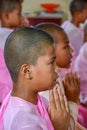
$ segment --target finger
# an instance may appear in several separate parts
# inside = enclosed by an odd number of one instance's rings
[[[71,85],[70,74],[68,73],[66,73],[64,81],[65,87],[67,87]]]
[[[60,108],[65,110],[65,106],[64,97],[61,91],[61,88],[57,88],[57,91],[59,99],[59,107],[56,103],[57,107],[57,109]]]
[[[51,116],[51,112],[50,101],[49,103],[48,110],[49,116]]]
[[[59,87],[56,88],[56,86],[53,91],[54,93],[53,92],[54,96],[54,97],[56,109],[60,109],[61,107],[61,102],[60,95],[60,91],[58,94],[58,90],[61,88]]]
[[[77,81],[76,74],[71,72],[69,73],[69,77],[70,85],[73,87],[77,87]]]
[[[67,85],[65,86],[69,85],[69,82],[68,73],[66,73],[65,76],[64,83]]]
[[[76,73],[75,71],[75,75],[77,79],[77,84],[79,88],[80,86],[80,78]]]
[[[78,81],[80,81],[76,73],[76,72],[72,75],[74,75],[73,78],[74,76],[74,81],[75,87],[79,88],[80,86],[80,82]]]
[[[50,112],[51,110],[56,108],[54,97],[53,90],[50,90],[49,95],[49,106]]]
[[[78,78],[75,72],[72,73],[71,71],[70,78],[70,82],[71,80],[70,86],[73,88],[71,89],[78,90],[79,88],[80,87]]]
[[[75,73],[71,72],[70,75],[70,77],[71,85],[74,86],[76,80],[76,76]]]
[[[67,112],[70,112],[69,107],[69,106],[66,96],[64,94],[64,96],[65,108]]]
[[[73,73],[73,76],[75,87],[79,86],[78,85],[78,81],[76,73]]]

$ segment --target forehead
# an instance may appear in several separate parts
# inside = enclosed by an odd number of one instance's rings
[[[55,48],[52,46],[50,46],[46,48],[45,51],[44,55],[41,55],[37,60],[37,65],[38,63],[41,67],[41,64],[44,64],[50,62],[52,60],[56,57],[55,54]]]
[[[63,31],[56,31],[55,34],[55,42],[57,43],[61,43],[59,42],[66,43],[64,42],[69,41],[67,34]]]
[[[82,11],[80,12],[84,12],[87,11],[87,3],[86,3]]]
[[[43,55],[38,58],[39,62],[41,60],[42,61],[46,60],[44,61],[48,61],[53,57],[55,57],[55,47],[52,45],[47,46],[44,50],[44,55]]]
[[[55,54],[55,47],[53,45],[49,45],[44,49],[45,55],[50,55],[48,56]]]

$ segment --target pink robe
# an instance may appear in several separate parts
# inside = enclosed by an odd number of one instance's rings
[[[80,89],[80,99],[81,103],[86,104],[87,104],[87,43],[85,43],[80,50],[79,54],[76,59],[74,68],[74,72],[75,70],[78,75],[79,75],[80,79],[80,84],[81,82]],[[78,119],[79,123],[83,125],[83,126],[87,128],[87,108],[84,108],[84,107],[80,105],[78,111]]]
[[[11,91],[12,87],[12,81],[9,73],[5,63],[3,53],[3,51],[0,47],[0,103],[2,103],[6,96],[6,94],[7,96],[10,91]]]
[[[80,100],[82,103],[86,103],[87,105],[87,43],[85,43],[82,47],[79,53],[79,54],[76,59],[74,67],[74,71],[79,75],[81,84],[80,87]]]
[[[1,130],[54,130],[53,126],[50,120],[47,110],[48,104],[47,100],[42,97],[38,95],[38,100],[36,105],[35,105],[20,98],[16,97],[8,96],[7,99],[2,106],[1,115],[2,116],[1,119],[3,116],[3,123],[1,123],[1,126],[4,126],[4,129],[0,129]]]
[[[6,40],[8,36],[13,30],[12,29],[0,27],[0,48],[4,49],[5,43]]]
[[[11,89],[12,87],[12,82],[10,76],[10,75],[6,66],[5,63],[3,55],[3,52],[6,40],[8,36],[13,30],[12,29],[0,27],[0,105],[2,103],[4,99]]]
[[[0,130],[3,130],[3,115],[6,109],[10,96],[11,90],[5,98],[0,108]]]

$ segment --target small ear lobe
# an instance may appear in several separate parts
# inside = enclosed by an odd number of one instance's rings
[[[31,80],[32,78],[32,72],[31,65],[27,64],[23,64],[21,67],[21,71],[22,73],[25,77],[26,78]]]
[[[9,13],[10,12],[7,11],[3,12],[2,16],[6,19],[10,18],[9,17]]]

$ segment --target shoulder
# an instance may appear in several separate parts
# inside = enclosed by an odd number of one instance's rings
[[[9,130],[9,128],[13,130],[19,130],[17,129],[22,130],[29,129],[30,127],[30,130],[33,126],[35,130],[35,126],[36,127],[38,128],[37,130],[39,130],[39,128],[40,127],[39,124],[42,119],[42,123],[43,122],[42,118],[39,116],[36,105],[34,105],[31,103],[25,102],[27,101],[22,101],[22,99],[13,98],[11,99],[10,99],[5,113],[4,116],[4,125],[5,129],[8,129]],[[27,128],[24,127],[28,126],[27,127]]]
[[[69,33],[74,32],[79,30],[75,25],[68,20],[69,21],[66,21],[60,26],[66,31],[64,32]]]
[[[68,20],[67,20],[63,22],[61,26],[63,29],[67,27],[67,24],[68,26],[71,22]]]
[[[28,113],[28,111],[22,110],[21,110],[17,112],[14,117],[12,121],[10,129],[11,128],[13,130],[19,129],[22,130],[27,130],[28,128],[28,130],[32,128],[35,128],[33,129],[38,128],[38,130],[39,130],[40,125],[39,127],[38,123],[39,124],[38,122],[40,122],[40,120],[37,115],[32,112],[33,113]]]

